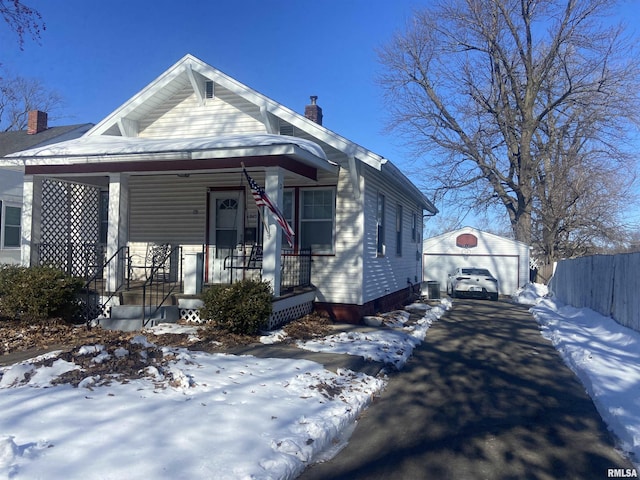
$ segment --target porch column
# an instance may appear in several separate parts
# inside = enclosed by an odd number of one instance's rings
[[[263,237],[263,251],[262,274],[263,280],[270,282],[272,286],[274,295],[276,297],[280,296],[281,270],[281,232],[275,219],[265,208],[266,223],[265,234]],[[274,203],[280,207],[282,206],[283,198],[283,170],[279,167],[268,167],[265,172],[265,192]]]
[[[120,247],[125,246],[128,240],[128,224],[129,190],[128,185],[129,175],[120,173],[114,173],[109,175],[109,194],[108,217],[107,240],[107,259],[111,258],[118,250]],[[121,285],[125,277],[126,262],[116,261],[116,268],[109,268],[107,271],[107,287],[109,291],[113,292]]]
[[[41,241],[42,196],[42,177],[30,175],[25,175],[23,187],[23,201],[21,215],[21,264],[29,267],[32,263],[32,258],[35,261],[37,253],[37,246]]]

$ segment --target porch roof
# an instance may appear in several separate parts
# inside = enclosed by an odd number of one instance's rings
[[[233,167],[237,165],[219,161],[212,164],[209,159],[239,159],[251,159],[281,156],[293,159],[307,167],[336,173],[339,168],[337,164],[328,160],[322,148],[314,142],[295,137],[269,134],[252,134],[214,137],[163,139],[111,136],[87,136],[68,141],[22,151],[0,158],[0,167],[16,167],[25,168],[26,173],[60,173],[74,171],[79,168],[86,172],[91,171],[151,171],[148,169],[163,171],[174,171]],[[246,165],[270,165],[269,162],[254,161]]]

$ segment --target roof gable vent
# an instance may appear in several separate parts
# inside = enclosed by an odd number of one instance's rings
[[[214,82],[212,81],[206,81],[205,84],[205,98],[208,99],[213,99],[214,97]]]
[[[279,134],[281,135],[292,136],[296,136],[295,133],[295,127],[292,125],[281,120],[280,121],[279,130]]]

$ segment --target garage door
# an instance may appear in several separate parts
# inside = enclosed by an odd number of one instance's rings
[[[458,267],[475,267],[488,269],[499,281],[499,293],[509,295],[516,292],[518,288],[518,256],[484,255],[433,254],[424,254],[423,271],[423,279],[426,281],[439,281],[442,292],[446,290],[448,274],[453,272]]]

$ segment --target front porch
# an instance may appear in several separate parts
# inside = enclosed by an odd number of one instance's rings
[[[106,258],[106,246],[102,244],[62,244],[44,243],[34,245],[32,265],[52,265],[86,281],[82,300],[82,320],[89,322],[95,320],[104,327],[131,330],[150,326],[163,321],[175,322],[180,319],[199,321],[198,311],[201,304],[198,294],[213,284],[204,282],[205,258],[206,246],[202,246],[200,253],[185,254],[182,245],[149,244],[144,259],[136,258],[129,246],[121,247],[112,257]],[[274,297],[274,308],[268,327],[273,328],[311,312],[316,290],[311,285],[311,251],[307,249],[302,251],[284,250],[281,254],[281,269],[279,295]],[[218,277],[219,283],[229,284],[245,279],[262,280],[262,247],[257,245],[246,246],[240,244],[223,258],[223,273]]]

